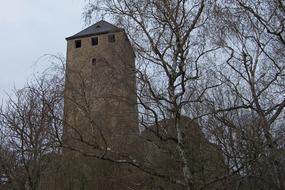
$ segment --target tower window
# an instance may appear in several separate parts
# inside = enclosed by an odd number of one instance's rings
[[[91,61],[92,65],[95,66],[96,64],[96,58],[92,58]]]
[[[81,48],[81,40],[75,40],[75,48]]]
[[[92,47],[93,46],[98,45],[98,37],[95,37],[91,38]]]
[[[109,36],[108,34],[108,42],[112,43],[115,42],[115,35],[114,34],[110,34]]]

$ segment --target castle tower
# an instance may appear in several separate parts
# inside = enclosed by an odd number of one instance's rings
[[[131,181],[123,178],[126,171],[116,164],[95,159],[95,157],[119,157],[119,153],[125,153],[132,154],[137,151],[136,139],[139,133],[138,126],[138,117],[136,101],[135,58],[133,50],[127,37],[124,30],[102,20],[80,32],[70,37],[66,38],[67,42],[67,59],[66,72],[64,112],[65,121],[64,134],[65,154],[73,158],[81,158],[80,162],[85,162],[79,167],[80,173],[83,173],[83,178],[89,186],[84,189],[127,189],[122,182]],[[97,155],[88,159],[84,159],[81,153],[88,155]],[[80,189],[76,187],[73,189]]]

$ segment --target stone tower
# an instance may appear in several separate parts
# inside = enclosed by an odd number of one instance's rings
[[[65,186],[65,188],[78,189],[82,188],[87,189],[125,189],[131,185],[124,182],[130,182],[133,180],[123,178],[133,172],[131,169],[124,169],[116,164],[93,158],[95,157],[117,157],[116,153],[127,153],[135,154],[137,149],[136,140],[139,133],[138,128],[138,117],[136,101],[135,56],[131,45],[123,29],[117,27],[103,20],[70,37],[66,38],[67,42],[67,56],[64,110],[65,123],[64,130],[64,144],[67,147],[64,152],[68,161],[72,160],[80,164],[69,164],[73,167],[78,165],[78,169],[70,169],[77,174],[73,177],[78,179],[78,173],[81,173],[83,177],[79,181],[87,181],[82,184],[76,184],[76,179],[71,180],[74,184],[69,187]],[[88,155],[94,155],[90,159],[83,157],[81,153]]]

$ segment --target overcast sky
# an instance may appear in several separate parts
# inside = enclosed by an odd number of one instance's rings
[[[65,38],[79,32],[85,25],[82,19],[82,15],[84,4],[84,0],[0,0],[1,4],[0,9],[0,101],[6,92],[10,93],[13,87],[22,88],[35,70],[37,60],[45,54],[66,54],[66,43]]]

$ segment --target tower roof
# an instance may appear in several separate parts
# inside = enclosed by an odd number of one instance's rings
[[[123,29],[121,28],[119,28],[103,20],[100,21],[92,25],[76,34],[72,36],[66,38],[66,40],[69,40],[79,38],[91,36],[96,35],[107,33],[123,31]]]

